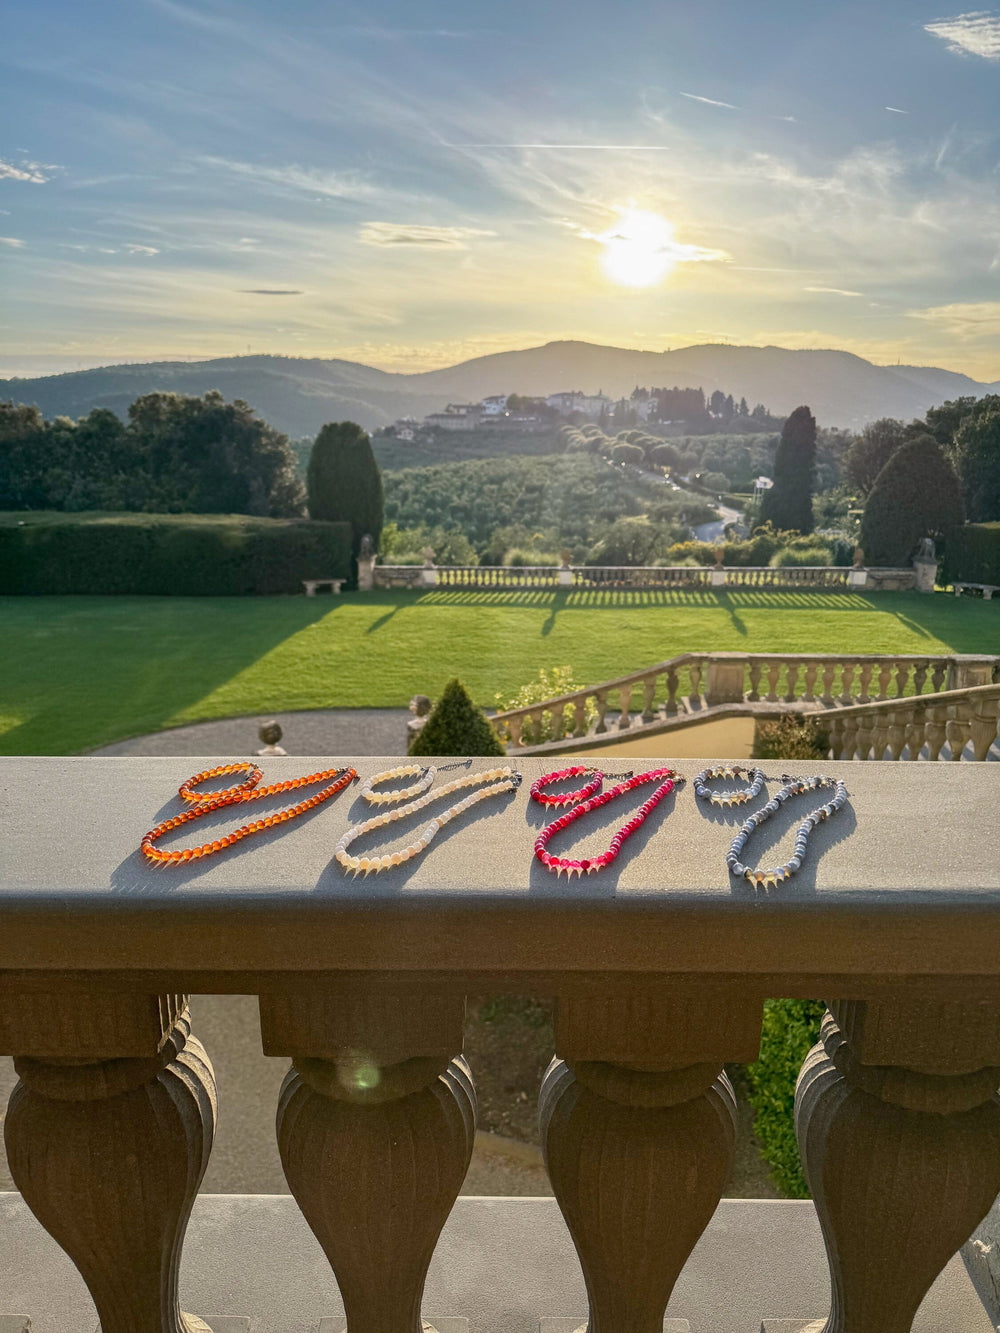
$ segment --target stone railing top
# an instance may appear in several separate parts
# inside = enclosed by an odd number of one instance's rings
[[[887,711],[942,708],[965,703],[974,704],[1000,700],[1000,683],[969,687],[929,694],[886,698],[866,703],[841,707],[833,714],[825,710],[804,715],[817,721],[825,719],[828,724],[832,720],[840,722],[847,718],[871,715]]]
[[[136,850],[144,830],[183,807],[173,792],[192,771],[217,761],[173,758],[0,759],[0,973],[93,974],[154,978],[157,991],[181,980],[206,989],[235,989],[273,974],[338,971],[533,978],[579,973],[710,974],[766,977],[764,994],[823,994],[808,988],[844,980],[916,976],[994,978],[1000,995],[1000,865],[989,837],[1000,802],[1000,765],[885,765],[823,762],[818,769],[847,778],[851,805],[814,831],[801,873],[764,897],[730,881],[723,860],[740,817],[695,801],[690,779],[704,764],[692,758],[679,765],[689,783],[655,809],[612,868],[582,879],[558,878],[532,859],[533,840],[550,815],[529,800],[528,786],[552,761],[523,758],[524,786],[457,818],[414,863],[367,878],[346,876],[332,858],[339,834],[372,811],[352,789],[291,824],[254,836],[235,849],[181,867],[151,868]],[[789,856],[791,831],[823,795],[810,793],[789,803],[749,844],[747,863],[773,865]],[[597,851],[635,810],[645,789],[629,803],[613,802],[552,844],[552,851]],[[193,822],[172,835],[176,846],[190,846],[245,822],[237,807]],[[266,776],[273,781],[348,760],[269,759]],[[389,829],[381,850],[400,845],[390,834],[424,828],[440,806]],[[399,761],[368,757],[352,761],[365,778]],[[764,770],[772,775],[802,766],[772,762]],[[282,801],[254,803],[257,818]],[[354,843],[359,854],[376,843]]]

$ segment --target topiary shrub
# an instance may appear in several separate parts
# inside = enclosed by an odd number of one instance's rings
[[[942,578],[942,583],[952,583],[956,581],[976,582],[1000,586],[1000,522],[988,524],[967,524],[948,533],[946,538]]]
[[[794,1131],[794,1099],[796,1082],[805,1056],[818,1039],[820,1025],[826,1006],[820,1001],[782,999],[765,1001],[759,1060],[747,1068],[750,1102],[755,1112],[754,1129],[776,1185],[789,1198],[810,1198],[803,1173]]]
[[[465,688],[458,679],[452,679],[446,686],[424,726],[410,745],[408,754],[424,756],[453,756],[502,757],[506,753],[484,713],[474,705]]]
[[[865,508],[861,523],[860,542],[868,566],[898,566],[908,563],[920,540],[927,535],[938,540],[964,520],[964,509],[959,482],[954,470],[932,435],[924,434],[897,448],[879,474]]]

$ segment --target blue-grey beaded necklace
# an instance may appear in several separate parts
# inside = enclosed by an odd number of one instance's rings
[[[712,805],[725,806],[745,803],[755,798],[763,788],[765,776],[760,768],[745,769],[739,766],[718,766],[704,769],[695,778],[693,784],[696,797],[709,801]],[[749,779],[748,787],[724,792],[711,792],[706,783],[717,778],[730,779],[745,776]]]
[[[763,808],[748,817],[733,840],[726,858],[730,874],[737,878],[743,878],[758,888],[774,887],[791,877],[801,866],[806,855],[808,839],[814,827],[834,815],[846,803],[848,795],[844,782],[839,779],[821,776],[802,778],[791,778],[781,775],[785,784]],[[750,869],[739,859],[747,841],[755,829],[779,809],[787,800],[808,790],[834,787],[834,796],[828,803],[811,812],[797,829],[794,855],[783,865],[768,871]]]

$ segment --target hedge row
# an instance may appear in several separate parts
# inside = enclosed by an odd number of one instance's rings
[[[0,594],[50,594],[233,595],[300,593],[303,579],[351,577],[351,532],[349,524],[228,516],[127,514],[95,516],[91,514],[42,516],[37,513],[19,524],[16,515],[4,515],[0,527]]]
[[[943,559],[942,582],[947,583],[962,581],[1000,585],[1000,523],[967,524],[948,533]]]
[[[784,1197],[809,1198],[809,1191],[801,1167],[794,1127],[794,1102],[797,1079],[806,1054],[817,1041],[825,1005],[819,1001],[781,999],[765,1001],[759,1060],[747,1068],[750,1102],[755,1112],[754,1130],[775,1182]]]

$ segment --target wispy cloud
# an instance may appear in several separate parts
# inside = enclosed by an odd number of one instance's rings
[[[884,106],[884,110],[895,114],[906,115],[910,114],[908,111],[894,106],[887,105]]]
[[[545,149],[559,151],[585,150],[589,151],[670,152],[671,148],[666,145],[633,144],[533,142],[523,142],[461,143],[443,143],[442,147],[458,149]]]
[[[949,50],[957,53],[970,54],[993,60],[1000,60],[1000,14],[988,11],[974,11],[924,25],[924,30],[946,42]]]
[[[427,38],[449,40],[461,40],[478,39],[489,34],[496,35],[496,30],[478,29],[418,28],[399,28],[387,26],[348,26],[337,30],[348,34],[376,40],[401,40]]]
[[[357,237],[363,244],[385,247],[417,247],[453,249],[467,249],[466,243],[472,238],[496,236],[496,232],[486,229],[463,227],[446,227],[410,224],[398,224],[383,222],[372,222],[362,225]]]
[[[837,295],[847,297],[862,297],[864,293],[853,290],[827,286],[806,286],[802,290],[812,293]]]
[[[304,291],[297,289],[280,289],[258,288],[251,288],[247,289],[239,289],[240,292],[246,294],[253,294],[265,296],[297,296],[304,295]]]
[[[28,160],[23,161],[17,164],[0,159],[0,180],[5,179],[37,184],[47,183],[60,168],[52,164],[44,164]]]
[[[0,244],[13,248],[23,248],[25,244],[24,240],[12,237],[0,236]]]
[[[727,102],[681,91],[679,95],[686,98],[705,104],[727,109],[739,110],[739,107]]]
[[[129,243],[124,246],[125,252],[135,255],[153,256],[160,253],[159,248],[146,245]]]
[[[204,157],[199,160],[205,165],[230,172],[235,175],[255,182],[291,192],[306,192],[328,198],[358,201],[370,200],[380,192],[367,177],[356,171],[341,172],[292,164],[274,167],[250,162],[214,157]]]
[[[954,303],[921,309],[914,309],[907,312],[908,316],[937,326],[950,335],[963,340],[970,340],[982,338],[994,338],[1000,335],[1000,302]]]

